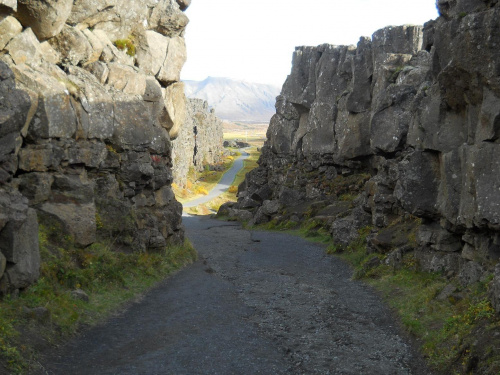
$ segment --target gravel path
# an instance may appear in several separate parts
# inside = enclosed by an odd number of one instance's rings
[[[239,149],[241,154],[234,162],[232,166],[223,176],[219,182],[207,195],[190,201],[183,204],[184,208],[190,207],[194,207],[201,204],[205,203],[217,197],[226,191],[231,185],[235,178],[237,173],[243,168],[244,160],[251,156],[243,149]]]
[[[91,329],[62,348],[55,350],[43,360],[47,374],[163,374],[182,375],[211,374],[229,375],[278,374],[429,374],[420,359],[400,335],[390,312],[370,289],[361,283],[350,280],[351,273],[348,267],[336,258],[326,255],[322,248],[286,234],[243,230],[238,224],[188,216],[183,218],[189,236],[199,253],[199,260],[167,280],[121,314],[98,327]]]

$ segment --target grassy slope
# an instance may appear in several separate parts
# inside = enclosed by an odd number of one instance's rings
[[[40,226],[39,236],[42,261],[42,275],[36,284],[22,291],[19,296],[10,296],[0,301],[0,368],[4,367],[9,373],[18,374],[29,372],[37,367],[37,353],[40,348],[46,347],[46,342],[54,344],[70,336],[83,327],[95,324],[103,320],[125,303],[153,286],[172,272],[196,259],[196,252],[187,240],[183,245],[168,247],[161,253],[136,253],[126,254],[114,251],[107,244],[97,243],[85,249],[74,248],[69,241],[62,239],[55,243],[49,239],[55,237],[49,228]],[[88,302],[73,297],[71,292],[76,289],[81,289],[90,297]]]

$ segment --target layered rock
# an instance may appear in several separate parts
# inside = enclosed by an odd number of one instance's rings
[[[276,102],[276,115],[272,118],[258,168],[250,173],[240,187],[238,203],[232,207],[225,206],[223,210],[233,216],[241,215],[240,209],[250,210],[254,224],[271,220],[297,222],[311,217],[329,227],[336,243],[346,247],[358,234],[358,230],[369,226],[368,246],[371,250],[388,254],[388,262],[397,263],[405,253],[412,252],[422,270],[439,271],[456,276],[464,286],[488,278],[500,256],[500,135],[498,127],[500,123],[500,6],[496,2],[438,1],[442,16],[424,26],[387,27],[374,33],[372,38],[361,38],[357,46],[339,46],[297,47],[293,57],[293,67]],[[400,233],[407,233],[406,239],[401,239]],[[499,283],[497,270],[494,285]]]
[[[172,173],[171,140],[175,138],[186,120],[183,89],[178,76],[187,56],[183,36],[188,20],[182,11],[190,1],[160,0],[137,1],[89,0],[3,1],[0,6],[0,158],[0,294],[26,287],[39,277],[40,260],[38,238],[38,223],[66,238],[75,246],[85,247],[99,240],[108,240],[120,248],[139,251],[162,249],[168,244],[182,242],[184,234],[181,222],[182,207],[175,199],[170,186],[173,180]]]
[[[207,166],[216,164],[221,161],[223,153],[223,131],[222,122],[215,114],[213,109],[209,109],[208,103],[200,99],[186,99],[186,105],[187,113],[184,124],[180,129],[179,135],[172,143],[173,175],[175,183],[180,186],[185,186],[187,181],[187,177],[190,167],[200,172]]]

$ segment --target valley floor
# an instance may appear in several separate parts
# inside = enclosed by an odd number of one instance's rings
[[[326,255],[323,247],[287,234],[244,230],[240,225],[201,217],[184,217],[187,235],[199,252],[199,260],[165,281],[126,311],[98,327],[93,328],[63,347],[46,354],[42,360],[46,373],[53,374],[243,374],[430,374],[418,355],[400,333],[396,321],[377,295],[363,283],[351,280],[350,268],[337,258]]]

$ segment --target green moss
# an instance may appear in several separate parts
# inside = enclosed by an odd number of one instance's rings
[[[128,38],[130,39],[121,39],[114,41],[114,44],[119,50],[126,51],[127,55],[134,57],[136,54],[136,48],[134,44],[132,39]]]

